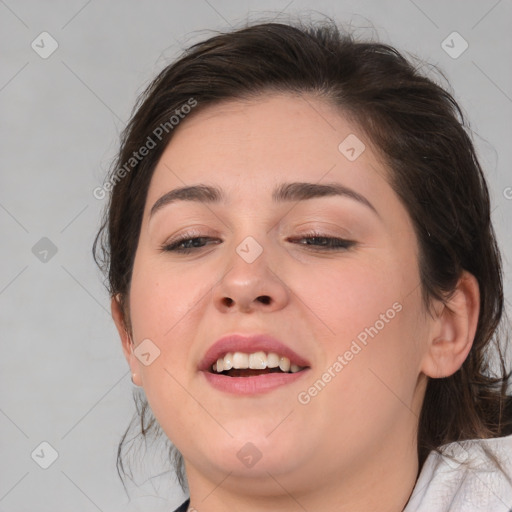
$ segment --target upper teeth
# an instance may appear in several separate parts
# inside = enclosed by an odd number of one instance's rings
[[[240,352],[228,353],[223,357],[219,358],[212,366],[212,371],[219,373],[226,370],[235,369],[258,369],[275,368],[279,367],[284,372],[297,372],[304,368],[295,364],[291,364],[290,359],[275,353],[266,353],[262,351],[258,351],[250,354]]]

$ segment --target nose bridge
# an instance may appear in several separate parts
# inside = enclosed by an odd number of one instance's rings
[[[246,265],[241,264],[240,260],[248,265],[253,265],[257,267],[268,264],[268,260],[271,252],[271,239],[272,231],[268,231],[267,220],[263,214],[257,210],[257,205],[253,202],[248,202],[243,207],[239,208],[235,225],[233,225],[231,235],[234,241],[234,251],[232,264],[236,266],[240,266],[247,271]]]
[[[226,272],[214,292],[214,300],[217,307],[225,311],[237,309],[245,311],[257,308],[275,309],[282,307],[287,301],[287,292],[283,282],[278,277],[275,269],[271,268],[271,246],[264,230],[260,229],[252,235],[245,234],[241,241],[235,246],[227,264]]]

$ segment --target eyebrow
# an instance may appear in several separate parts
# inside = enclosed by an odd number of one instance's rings
[[[349,198],[355,200],[369,208],[378,216],[381,217],[374,206],[362,195],[352,189],[338,183],[329,183],[325,184],[302,182],[280,183],[274,190],[272,194],[272,200],[275,202],[281,202],[300,201],[315,198],[330,196],[340,196]],[[188,186],[175,189],[166,193],[157,200],[152,207],[149,215],[150,219],[154,214],[165,206],[178,201],[192,201],[212,204],[221,202],[226,200],[224,193],[220,188],[203,184]]]

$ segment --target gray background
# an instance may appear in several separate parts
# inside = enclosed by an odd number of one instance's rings
[[[157,72],[187,46],[210,35],[205,29],[229,29],[247,18],[286,21],[288,15],[324,13],[361,29],[360,33],[374,36],[439,66],[445,72],[458,99],[470,119],[480,157],[488,176],[493,202],[493,217],[505,260],[506,292],[510,305],[512,241],[510,223],[512,208],[512,66],[512,4],[511,0],[452,1],[259,1],[209,0],[136,2],[132,1],[0,1],[0,40],[2,49],[0,71],[1,145],[0,218],[1,231],[0,311],[2,339],[0,365],[0,511],[72,511],[171,510],[183,499],[176,483],[168,487],[168,503],[162,485],[168,475],[146,481],[129,502],[115,471],[116,445],[133,412],[130,377],[109,311],[109,300],[90,252],[104,202],[93,197],[92,190],[101,184],[137,95]],[[441,44],[455,30],[470,44],[465,52],[453,59]],[[45,60],[31,46],[32,41],[47,52],[50,43],[38,36],[45,30],[58,42],[58,49]],[[50,442],[59,456],[47,470],[39,466],[51,461],[51,451],[40,442]],[[462,40],[454,39],[452,53],[461,49]]]

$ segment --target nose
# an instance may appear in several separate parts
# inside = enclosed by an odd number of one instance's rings
[[[290,293],[289,289],[280,273],[279,268],[271,269],[270,265],[269,251],[265,248],[254,261],[245,257],[245,253],[234,251],[227,263],[223,278],[213,289],[213,299],[216,307],[223,313],[240,312],[248,313],[257,311],[266,312],[276,311],[283,308],[289,301]]]

